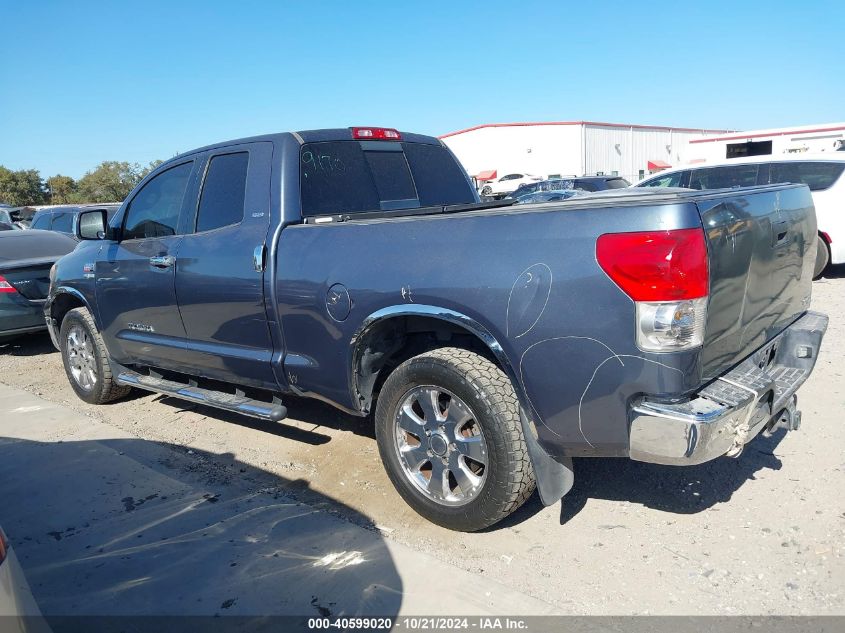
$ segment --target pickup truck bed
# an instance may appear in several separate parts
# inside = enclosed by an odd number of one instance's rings
[[[793,393],[813,368],[827,319],[809,312],[816,230],[812,202],[807,187],[782,185],[723,191],[623,191],[555,203],[510,207],[481,205],[464,172],[438,139],[372,128],[368,137],[354,128],[257,137],[196,150],[160,166],[130,195],[101,240],[89,239],[57,265],[45,314],[75,390],[85,400],[99,402],[121,395],[128,385],[172,394],[275,421],[283,417],[285,395],[317,397],[355,415],[373,415],[383,460],[399,492],[420,514],[449,527],[473,530],[491,524],[522,503],[536,483],[545,502],[559,498],[572,486],[572,456],[624,456],[661,463],[690,464],[738,452],[759,432],[798,425]],[[208,207],[232,222],[208,226]],[[73,378],[81,372],[96,379],[88,390]],[[178,201],[162,207],[168,191],[181,191]]]

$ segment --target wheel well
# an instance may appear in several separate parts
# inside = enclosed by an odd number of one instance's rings
[[[391,317],[378,322],[366,330],[359,342],[353,357],[353,385],[360,408],[366,412],[370,411],[384,382],[393,369],[412,357],[440,347],[458,347],[478,353],[503,369],[500,361],[484,341],[475,333],[458,324],[433,317],[411,315]]]
[[[85,307],[84,302],[73,294],[67,293],[61,293],[55,297],[50,308],[51,316],[55,321],[58,328],[60,328],[64,316],[72,309],[81,307]]]

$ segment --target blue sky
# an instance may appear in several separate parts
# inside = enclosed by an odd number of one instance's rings
[[[144,163],[216,141],[269,132],[350,125],[382,125],[437,135],[482,123],[582,119],[628,123],[742,129],[821,123],[845,120],[845,2],[681,2],[661,3],[571,2],[432,2],[206,1],[63,2],[0,0],[3,51],[0,55],[0,163],[14,169],[37,168],[45,177],[59,173],[78,177],[105,159]]]

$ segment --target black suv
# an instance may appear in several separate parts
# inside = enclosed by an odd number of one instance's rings
[[[104,203],[102,204],[67,205],[48,207],[38,209],[32,218],[30,228],[55,231],[75,235],[75,222],[80,212],[99,209],[106,210],[109,220],[120,207],[120,203]]]

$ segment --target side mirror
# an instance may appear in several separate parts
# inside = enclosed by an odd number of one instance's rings
[[[107,228],[107,210],[99,209],[81,212],[78,217],[76,233],[77,237],[82,240],[100,240],[105,239]]]

